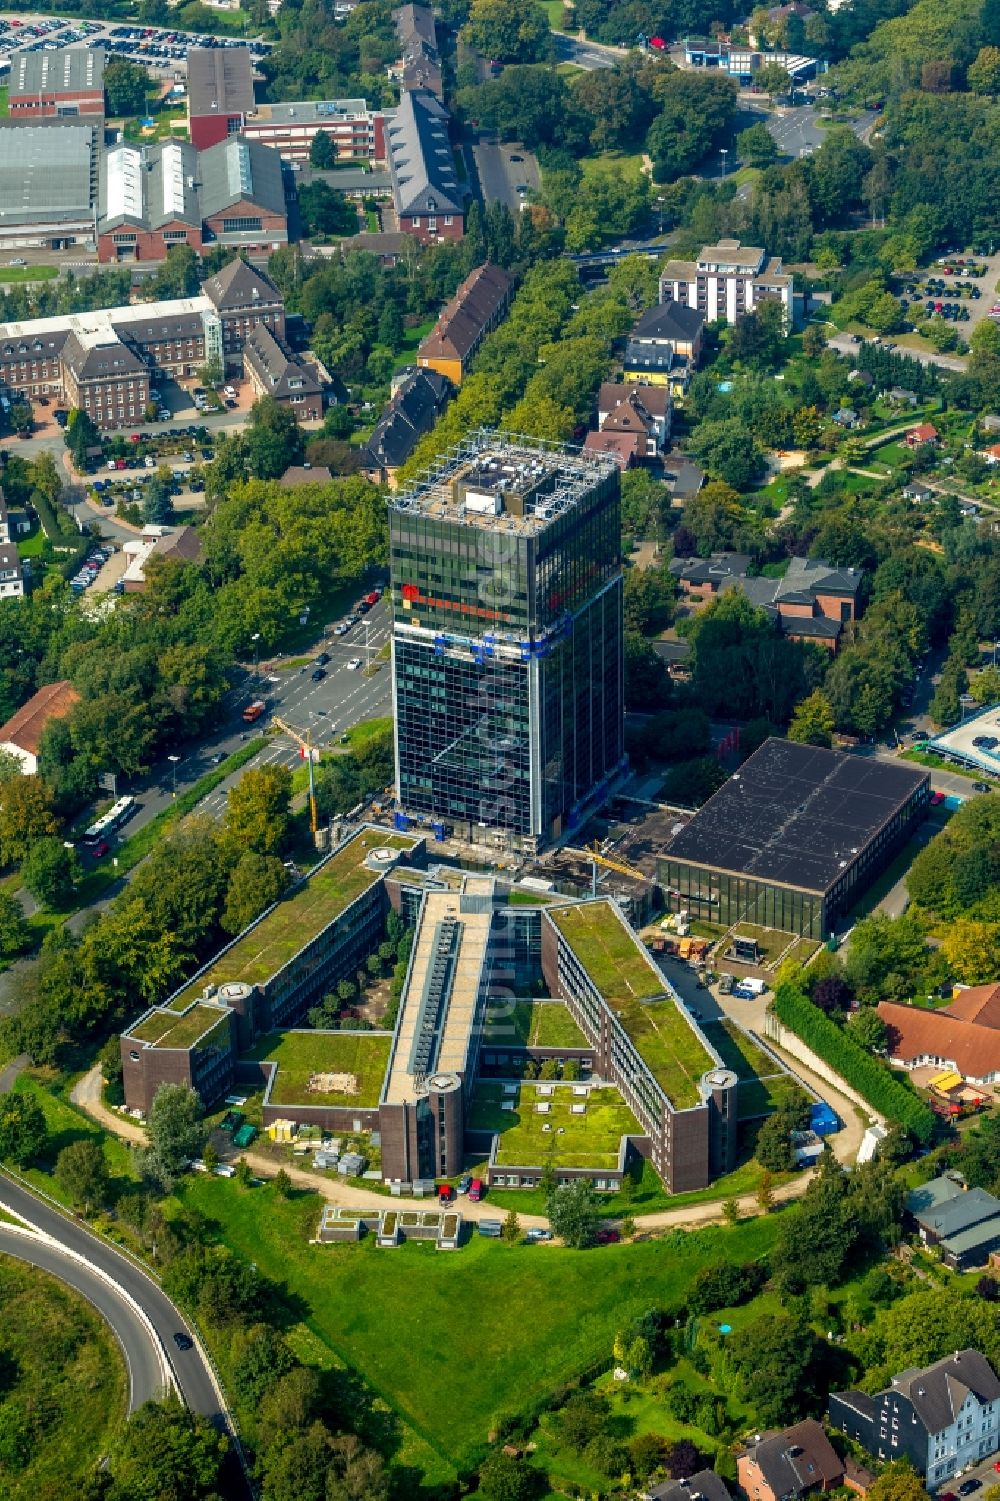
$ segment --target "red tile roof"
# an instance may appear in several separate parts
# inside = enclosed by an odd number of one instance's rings
[[[36,756],[43,729],[50,720],[65,717],[79,700],[79,695],[67,679],[41,687],[0,729],[0,744],[13,744],[26,753]]]
[[[939,436],[936,428],[931,423],[922,423],[907,431],[907,438],[923,442],[934,440]]]
[[[602,431],[598,432],[589,431],[586,436],[583,447],[586,452],[612,453],[623,470],[644,456],[646,451],[646,441],[645,434]]]
[[[1000,1029],[1000,984],[987,984],[968,988],[959,992],[948,1007],[941,1008],[943,1014],[955,1017],[963,1021],[977,1023],[983,1026]]]
[[[888,1055],[908,1063],[925,1056],[951,1062],[965,1078],[982,1079],[1000,1070],[1000,1029],[974,1021],[962,1019],[951,1007],[936,1011],[928,1008],[881,1001],[876,1010],[889,1030]]]

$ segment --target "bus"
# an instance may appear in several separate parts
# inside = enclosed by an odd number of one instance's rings
[[[103,815],[84,831],[81,842],[86,846],[95,845],[115,831],[131,817],[137,806],[135,798],[128,795],[121,798]]]

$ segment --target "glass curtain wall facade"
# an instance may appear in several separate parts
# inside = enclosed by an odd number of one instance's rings
[[[728,926],[741,922],[775,929],[822,941],[826,935],[825,894],[772,883],[671,859],[667,855],[658,861],[659,877],[667,893],[668,905],[674,910],[689,908],[694,917]]]
[[[433,515],[405,505],[390,505],[390,543],[393,611],[393,676],[398,792],[401,809],[444,821],[469,840],[537,846],[559,836],[586,802],[623,763],[623,626],[618,473],[575,463],[584,480],[578,498],[549,519],[519,513],[467,519],[459,505],[441,504]]]

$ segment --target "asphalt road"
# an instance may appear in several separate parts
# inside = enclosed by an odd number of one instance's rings
[[[500,144],[495,141],[479,140],[472,149],[479,180],[480,193],[484,203],[503,202],[517,217],[523,198],[517,191],[518,185],[526,186],[531,190],[538,190],[540,183],[540,173],[535,155],[516,143]]]
[[[121,1294],[94,1271],[93,1267],[65,1254],[61,1246],[46,1238],[26,1234],[12,1225],[0,1222],[0,1251],[48,1272],[84,1296],[115,1334],[125,1361],[129,1384],[128,1412],[133,1412],[147,1401],[158,1400],[165,1394],[162,1356],[154,1335]]]
[[[612,67],[627,56],[626,51],[587,41],[581,41],[564,33],[554,32],[552,38],[558,62],[569,62],[588,71]]]
[[[819,124],[820,109],[813,105],[801,105],[768,112],[762,108],[745,111],[763,119],[783,154],[792,157],[809,154],[823,144],[828,131]],[[869,131],[877,116],[875,111],[866,111],[850,124],[856,135],[863,137]]]
[[[229,1423],[207,1360],[187,1322],[156,1282],[120,1253],[94,1235],[80,1223],[66,1217],[32,1194],[0,1173],[0,1206],[60,1245],[77,1254],[90,1268],[88,1282],[82,1287],[122,1339],[126,1322],[129,1326],[127,1351],[133,1384],[133,1404],[137,1406],[141,1392],[159,1394],[162,1390],[161,1368],[154,1344],[141,1320],[121,1297],[113,1293],[98,1273],[102,1272],[141,1308],[160,1343],[178,1389],[187,1406],[225,1431]],[[86,1273],[87,1269],[67,1257],[46,1266],[72,1285],[77,1285],[67,1273],[69,1268]],[[194,1342],[190,1351],[178,1351],[173,1340],[174,1332],[186,1332]],[[107,1304],[113,1318],[97,1300],[98,1286],[116,1302]],[[10,1250],[13,1237],[3,1237],[3,1250]],[[18,1245],[28,1245],[23,1237],[17,1237]]]

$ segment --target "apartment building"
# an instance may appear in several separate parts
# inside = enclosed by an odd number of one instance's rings
[[[396,9],[394,20],[400,47],[400,59],[388,69],[389,75],[400,84],[401,91],[428,90],[440,100],[443,96],[442,70],[434,15],[430,6],[408,3]]]
[[[668,261],[660,276],[660,303],[676,302],[701,311],[708,322],[721,321],[732,324],[755,309],[765,298],[782,302],[786,329],[792,327],[794,286],[792,277],[783,271],[780,258],[769,258],[763,248],[744,246],[737,240],[726,239],[713,246],[703,247],[696,262]]]
[[[13,52],[8,77],[8,107],[11,118],[18,121],[51,118],[68,119],[79,116],[103,117],[105,110],[103,79],[106,53],[101,48],[76,47],[47,50]]]
[[[244,372],[257,396],[266,396],[291,408],[299,421],[320,420],[323,412],[322,388],[314,369],[290,351],[284,341],[260,323],[246,338],[243,350]]]
[[[294,162],[308,162],[313,141],[320,134],[327,136],[333,145],[338,161],[382,162],[385,158],[385,134],[386,116],[379,110],[371,110],[364,98],[354,99],[257,104],[253,112],[246,116],[242,129],[245,139],[276,149],[284,159]]]
[[[458,288],[454,296],[441,313],[433,330],[422,340],[417,352],[417,366],[422,369],[435,371],[459,387],[466,370],[487,335],[495,329],[506,315],[513,293],[513,278],[501,267],[487,263],[474,269]]]
[[[397,472],[410,456],[422,436],[431,430],[453,393],[452,385],[445,377],[432,370],[415,369],[411,367],[394,377],[392,395],[361,454],[363,471],[374,483],[394,485]]]
[[[910,1368],[895,1376],[890,1387],[874,1394],[850,1391],[829,1394],[829,1421],[882,1461],[906,1459],[925,1478],[928,1489],[935,1490],[966,1467],[979,1462],[1000,1449],[1000,1382],[988,1360],[976,1349],[962,1349],[925,1368]]]
[[[464,234],[465,195],[456,175],[449,134],[450,114],[434,93],[426,89],[403,91],[397,112],[387,122],[386,143],[393,201],[400,231],[411,234],[424,244],[443,239],[459,240]]]
[[[25,591],[23,570],[16,543],[10,541],[0,542],[0,600],[23,597]]]

